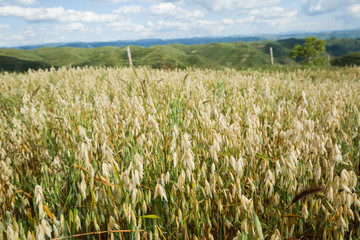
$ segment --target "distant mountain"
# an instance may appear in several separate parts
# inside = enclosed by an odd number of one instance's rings
[[[289,57],[289,52],[295,45],[304,43],[304,39],[291,38],[274,41],[268,40],[248,42],[246,43],[241,41],[230,43],[217,43],[193,45],[176,44],[164,45],[157,45],[149,47],[131,46],[131,53],[134,66],[149,66],[153,68],[162,68],[166,69],[194,67],[201,68],[211,68],[216,69],[231,68],[240,69],[248,67],[262,67],[270,64],[269,48],[272,47],[274,55],[274,63],[280,65],[296,65],[297,63]],[[41,68],[69,66],[128,66],[128,58],[126,48],[113,47],[85,48],[61,47],[45,47],[30,50],[18,49],[0,49],[0,70],[9,71],[26,71],[28,68],[35,69]],[[360,39],[337,39],[333,38],[326,41],[326,45],[327,53],[333,57],[337,57],[356,52],[360,52]]]
[[[342,39],[346,38],[347,39],[360,39],[360,30],[348,30],[344,31],[334,31],[328,32],[302,33],[301,32],[297,33],[292,33],[276,35],[270,35],[264,36],[262,37],[268,40],[276,40],[292,38],[303,39],[310,36],[314,36],[321,39],[326,40],[334,38]]]
[[[124,40],[104,42],[79,42],[61,43],[57,43],[38,45],[32,45],[16,47],[16,48],[21,49],[34,49],[44,47],[65,47],[88,48],[96,48],[109,46],[114,47],[124,47],[129,45],[134,46],[148,47],[156,45],[182,44],[185,45],[195,45],[212,43],[217,42],[222,43],[239,42],[237,41],[248,42],[265,40],[267,38],[255,37],[238,37],[206,37],[190,38],[168,39],[153,39],[131,40]]]
[[[301,39],[305,38],[309,36],[314,36],[318,38],[324,39],[339,38],[351,38],[353,39],[360,38],[360,30],[351,30],[347,31],[336,31],[330,32],[308,33],[293,33],[273,35],[246,36],[238,35],[240,36],[217,37],[202,37],[190,38],[168,39],[153,39],[131,40],[125,40],[102,42],[80,42],[58,43],[54,43],[22,46],[18,47],[13,47],[19,49],[35,49],[43,47],[65,47],[88,48],[96,48],[108,46],[116,47],[135,46],[148,47],[156,45],[182,44],[185,45],[194,45],[214,43],[216,42],[219,43],[244,42],[251,42],[267,40],[272,40],[274,41],[283,39],[294,38]]]

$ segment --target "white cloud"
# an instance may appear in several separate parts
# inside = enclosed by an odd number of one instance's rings
[[[114,10],[113,9],[113,13],[126,15],[127,14],[139,14],[145,11],[145,10],[142,6],[138,5],[124,5],[126,6],[122,6]]]
[[[196,20],[189,22],[185,22],[181,20],[179,21],[170,21],[158,20],[153,26],[150,30],[152,31],[152,36],[156,36],[162,38],[179,38],[199,36],[205,36],[216,35],[222,32],[226,27],[221,22],[204,20]]]
[[[159,32],[172,32],[181,31],[185,31],[189,30],[189,26],[190,27],[188,23],[180,22],[177,21],[173,22],[163,21],[164,20],[159,20],[156,25],[155,28],[156,31]]]
[[[55,30],[63,30],[71,32],[76,31],[84,32],[85,31],[85,27],[84,24],[77,22],[72,22],[74,23],[70,23],[66,25],[57,25],[55,28]]]
[[[303,10],[305,14],[310,15],[318,15],[336,11],[340,9],[343,9],[347,7],[356,2],[355,0],[341,0],[343,1],[335,0],[305,0],[303,4]]]
[[[102,29],[100,28],[88,28],[82,23],[78,22],[74,22],[64,25],[57,25],[55,28],[55,30],[60,31],[72,32],[89,33],[94,33],[98,34],[102,32]]]
[[[16,3],[22,5],[33,5],[38,3],[38,1],[36,0],[16,0]]]
[[[21,35],[11,35],[10,38],[12,40],[25,40],[25,37]]]
[[[353,5],[349,7],[348,6],[348,10],[352,15],[353,16],[357,18],[360,18],[360,4],[355,4]]]
[[[148,21],[144,25],[135,23],[130,21],[126,21],[122,22],[117,22],[107,23],[106,26],[111,27],[112,31],[116,31],[121,32],[121,35],[123,39],[127,39],[132,38],[135,36],[140,37],[146,37],[153,36],[153,30],[154,24],[153,26],[152,22]]]
[[[76,22],[68,24],[68,30],[73,31],[83,31],[85,28],[84,24]]]
[[[193,5],[194,3],[202,6],[211,11],[242,11],[248,9],[252,9],[260,7],[272,6],[279,3],[282,0],[254,0],[250,1],[244,0],[183,0],[184,3]]]
[[[187,10],[183,8],[181,8],[172,3],[168,2],[164,3],[162,3],[155,5],[151,6],[149,9],[150,13],[154,15],[161,16],[166,18],[185,19],[189,19],[199,18],[204,16],[204,13],[198,10]]]
[[[222,23],[226,25],[233,25],[234,24],[234,20],[232,19],[222,19]]]
[[[29,37],[33,37],[37,36],[36,32],[34,31],[33,27],[28,27],[23,33],[24,36]]]
[[[113,4],[125,2],[129,2],[131,0],[88,0],[88,2],[97,3]]]
[[[11,26],[8,24],[0,24],[0,29],[9,29]]]
[[[169,33],[176,34],[175,37],[193,36],[210,35],[214,35],[222,31],[226,27],[222,23],[214,21],[202,20],[196,20],[191,22],[175,21],[167,21],[159,20],[152,29],[155,34],[159,33],[168,35]]]
[[[256,18],[255,20],[255,16],[248,16],[250,17],[241,18],[236,20],[235,22],[240,24],[247,23],[255,22]]]
[[[222,32],[224,30],[225,26],[219,22],[215,21],[199,20],[195,22],[194,21],[192,28],[193,26],[193,30],[199,34],[203,35],[206,34],[215,35]]]
[[[113,30],[122,32],[122,36],[126,36],[131,33],[135,33],[139,35],[148,37],[150,36],[160,38],[172,38],[196,36],[207,35],[215,35],[223,30],[226,27],[220,22],[203,20],[185,21],[181,20],[177,21],[169,21],[159,20],[154,23],[149,21],[144,25],[134,23],[130,21],[120,22],[107,23],[106,25],[112,28]]]
[[[258,31],[265,32],[265,28],[267,31],[267,26],[277,27],[278,29],[290,24],[290,23],[295,21],[297,15],[297,11],[291,11],[287,12],[278,10],[277,12],[274,8],[273,12],[269,11],[269,9],[268,9],[264,11],[260,11],[256,10],[252,11],[253,15],[235,20],[235,23],[238,24],[251,26],[257,28]]]
[[[0,40],[10,41],[14,41],[25,40],[26,38],[22,35],[15,34],[13,35],[4,35],[0,34]]]
[[[290,11],[280,7],[273,7],[269,8],[256,9],[249,11],[250,15],[254,15],[260,18],[291,18],[296,16],[297,15],[297,11],[296,10]]]
[[[125,21],[123,22],[113,22],[106,24],[108,26],[115,30],[120,31],[137,32],[146,31],[146,26],[134,23],[130,21]]]
[[[70,9],[66,11],[63,7],[47,8],[25,8],[17,6],[5,6],[0,8],[0,16],[11,16],[23,18],[27,21],[34,21],[32,22],[41,21],[48,21],[71,22],[110,22],[116,20],[118,16],[111,14],[99,14],[89,11],[78,11]]]

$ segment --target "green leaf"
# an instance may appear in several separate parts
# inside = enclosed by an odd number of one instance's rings
[[[253,214],[255,226],[255,232],[258,238],[260,239],[264,239],[262,229],[261,223],[258,217],[255,212],[254,210],[253,213]]]
[[[244,231],[242,231],[241,234],[241,240],[247,240],[247,238]]]
[[[307,37],[303,46],[299,45],[296,45],[290,52],[290,57],[295,59],[299,58],[303,60],[305,64],[310,65],[321,65],[325,63],[326,61],[326,52],[325,43],[324,41],[320,39],[316,39],[315,37]]]
[[[273,158],[272,160],[271,158],[261,154],[257,153],[256,156],[259,156],[257,157],[261,158],[265,160],[269,160],[267,161],[273,162]]]
[[[18,172],[21,176],[26,186],[31,193],[34,194],[34,192],[27,180],[23,175],[21,171],[19,169],[15,161],[13,160],[11,160],[14,165],[16,168]]]
[[[143,217],[141,218],[154,219],[160,219],[162,218],[156,215],[144,215],[140,217]]]

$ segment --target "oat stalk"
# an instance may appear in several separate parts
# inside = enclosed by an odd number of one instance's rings
[[[302,199],[310,195],[318,193],[324,190],[326,188],[323,186],[318,185],[320,186],[315,185],[304,189],[297,194],[295,196],[292,201],[287,207],[285,211],[283,213],[278,219],[276,222],[277,224],[279,221],[286,213],[292,205],[301,199]]]

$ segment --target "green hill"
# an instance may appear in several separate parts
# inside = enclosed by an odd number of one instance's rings
[[[149,66],[153,68],[184,68],[194,66],[201,68],[209,68],[220,69],[228,67],[232,68],[257,67],[270,64],[269,47],[273,48],[275,64],[284,65],[293,65],[297,63],[289,57],[289,52],[295,45],[304,43],[304,39],[296,39],[292,38],[278,41],[270,41],[270,40],[254,42],[215,43],[199,45],[183,45],[179,44],[165,45],[157,45],[146,48],[146,47],[131,46],[131,52],[134,66]],[[9,49],[0,49],[0,54],[3,58],[0,68],[7,71],[15,71],[26,68],[28,64],[36,69],[51,66],[57,67],[66,66],[128,66],[128,62],[126,48],[110,47],[103,47],[91,49],[64,47],[45,47],[31,50]],[[328,39],[326,43],[327,52],[333,57],[338,57],[355,52],[360,51],[360,39]],[[23,62],[20,68],[12,66],[13,63],[18,67],[21,61]],[[10,57],[8,62],[5,57]]]
[[[51,67],[51,65],[38,61],[29,61],[13,57],[6,56],[0,55],[0,71],[9,71],[24,72],[29,70],[27,69],[33,69],[35,70],[49,68]]]
[[[360,39],[337,39],[333,38],[335,39],[330,39],[326,41],[326,49],[329,54],[333,57],[338,57],[346,55],[351,53],[358,52],[360,51]]]
[[[360,66],[360,52],[356,52],[356,53],[349,54],[338,58],[333,59],[331,63],[334,66],[352,66],[357,65],[355,66]]]

